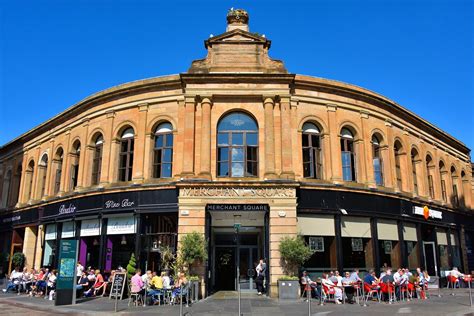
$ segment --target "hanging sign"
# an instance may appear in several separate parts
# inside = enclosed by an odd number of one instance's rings
[[[135,218],[132,216],[128,216],[124,217],[112,217],[108,218],[107,229],[107,234],[110,235],[133,234],[135,233]]]
[[[100,235],[100,220],[98,219],[92,219],[90,220],[82,220],[81,223],[80,237],[91,236],[96,236]]]

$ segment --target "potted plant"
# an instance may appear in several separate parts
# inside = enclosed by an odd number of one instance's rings
[[[131,278],[132,278],[136,271],[136,260],[134,254],[135,253],[131,253],[131,256],[128,264],[126,268],[127,272],[127,275],[129,282]]]
[[[280,242],[279,249],[281,257],[281,264],[286,274],[286,276],[279,278],[278,283],[279,299],[298,299],[299,295],[299,280],[296,274],[299,266],[301,265],[311,256],[312,252],[301,237],[297,236],[298,237],[283,237]]]
[[[167,246],[161,246],[159,249],[160,254],[161,258],[161,271],[164,271],[169,272],[173,265],[174,260],[175,262],[176,257],[171,247]]]
[[[193,232],[186,235],[181,239],[181,243],[179,252],[178,259],[176,260],[178,264],[183,270],[187,270],[190,274],[198,271],[194,271],[200,264],[207,259],[207,252],[206,241],[203,235],[197,232]],[[200,287],[200,281],[198,276],[195,276],[195,278],[189,280],[191,283],[191,288],[193,289],[194,295],[193,299],[197,300],[201,296],[199,291]]]
[[[15,268],[19,268],[21,272],[21,270],[24,266],[26,259],[25,255],[23,253],[20,252],[14,253],[12,257],[12,266]]]

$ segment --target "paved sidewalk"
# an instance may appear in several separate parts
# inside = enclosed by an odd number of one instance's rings
[[[439,315],[447,316],[456,315],[474,315],[474,308],[469,307],[469,295],[467,289],[456,289],[454,297],[451,290],[442,289],[440,298],[433,294],[429,300],[414,300],[409,302],[397,303],[390,305],[386,303],[369,302],[367,307],[349,304],[337,305],[330,303],[321,306],[316,302],[311,303],[311,315],[327,315],[331,316],[344,315],[395,315],[399,314],[428,315],[432,316]],[[24,310],[34,310],[36,315],[50,314],[61,315],[93,315],[97,316],[114,314],[114,301],[107,298],[98,298],[85,301],[75,305],[65,306],[57,306],[51,301],[39,298],[30,298],[24,295],[0,294],[0,314],[8,310],[8,315],[25,314]],[[242,297],[241,311],[243,315],[276,316],[285,315],[298,316],[308,315],[308,303],[301,300],[295,301],[282,301],[247,294]],[[183,306],[183,314],[188,316],[201,315],[217,316],[238,315],[238,302],[236,294],[226,292],[226,295],[215,295],[192,305],[188,307]],[[145,315],[149,314],[180,315],[180,306],[162,306],[128,307],[126,299],[118,303],[118,315]],[[13,305],[17,309],[12,309]]]

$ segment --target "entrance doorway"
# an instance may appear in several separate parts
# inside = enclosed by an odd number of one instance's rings
[[[255,269],[263,252],[261,248],[262,243],[261,239],[262,237],[259,229],[253,228],[249,231],[240,233],[238,237],[234,232],[215,232],[213,236],[214,243],[213,248],[212,264],[215,268],[213,271],[213,291],[237,291],[237,282],[240,282],[241,291],[256,291],[256,285],[255,281],[256,277]]]
[[[427,270],[428,274],[434,276],[438,275],[438,269],[437,265],[435,247],[435,243],[433,242],[423,242],[423,249],[424,259],[425,269]]]

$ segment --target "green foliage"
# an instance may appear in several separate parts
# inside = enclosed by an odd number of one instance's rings
[[[188,267],[192,266],[194,262],[199,261],[203,261],[207,259],[207,250],[206,243],[205,239],[203,235],[197,232],[193,232],[184,236],[181,241],[180,252],[180,258],[184,266]]]
[[[296,276],[281,276],[283,277],[279,277],[278,280],[283,281],[295,281],[300,279]]]
[[[187,278],[190,282],[197,282],[201,279],[198,277],[200,276],[192,275]]]
[[[25,255],[23,253],[19,252],[15,253],[14,254],[12,257],[12,265],[14,268],[18,268],[22,269],[24,266],[26,259]]]
[[[135,253],[131,253],[131,256],[128,264],[126,268],[127,270],[127,275],[129,279],[135,274],[136,270],[136,260],[134,254]]]
[[[161,262],[161,266],[162,270],[170,270],[172,267],[174,260],[175,262],[176,257],[172,250],[169,246],[161,246],[160,248]]]
[[[312,254],[312,252],[301,237],[283,237],[280,242],[279,249],[281,256],[282,263],[286,272],[290,276],[295,276],[295,271],[299,265],[302,265]]]

